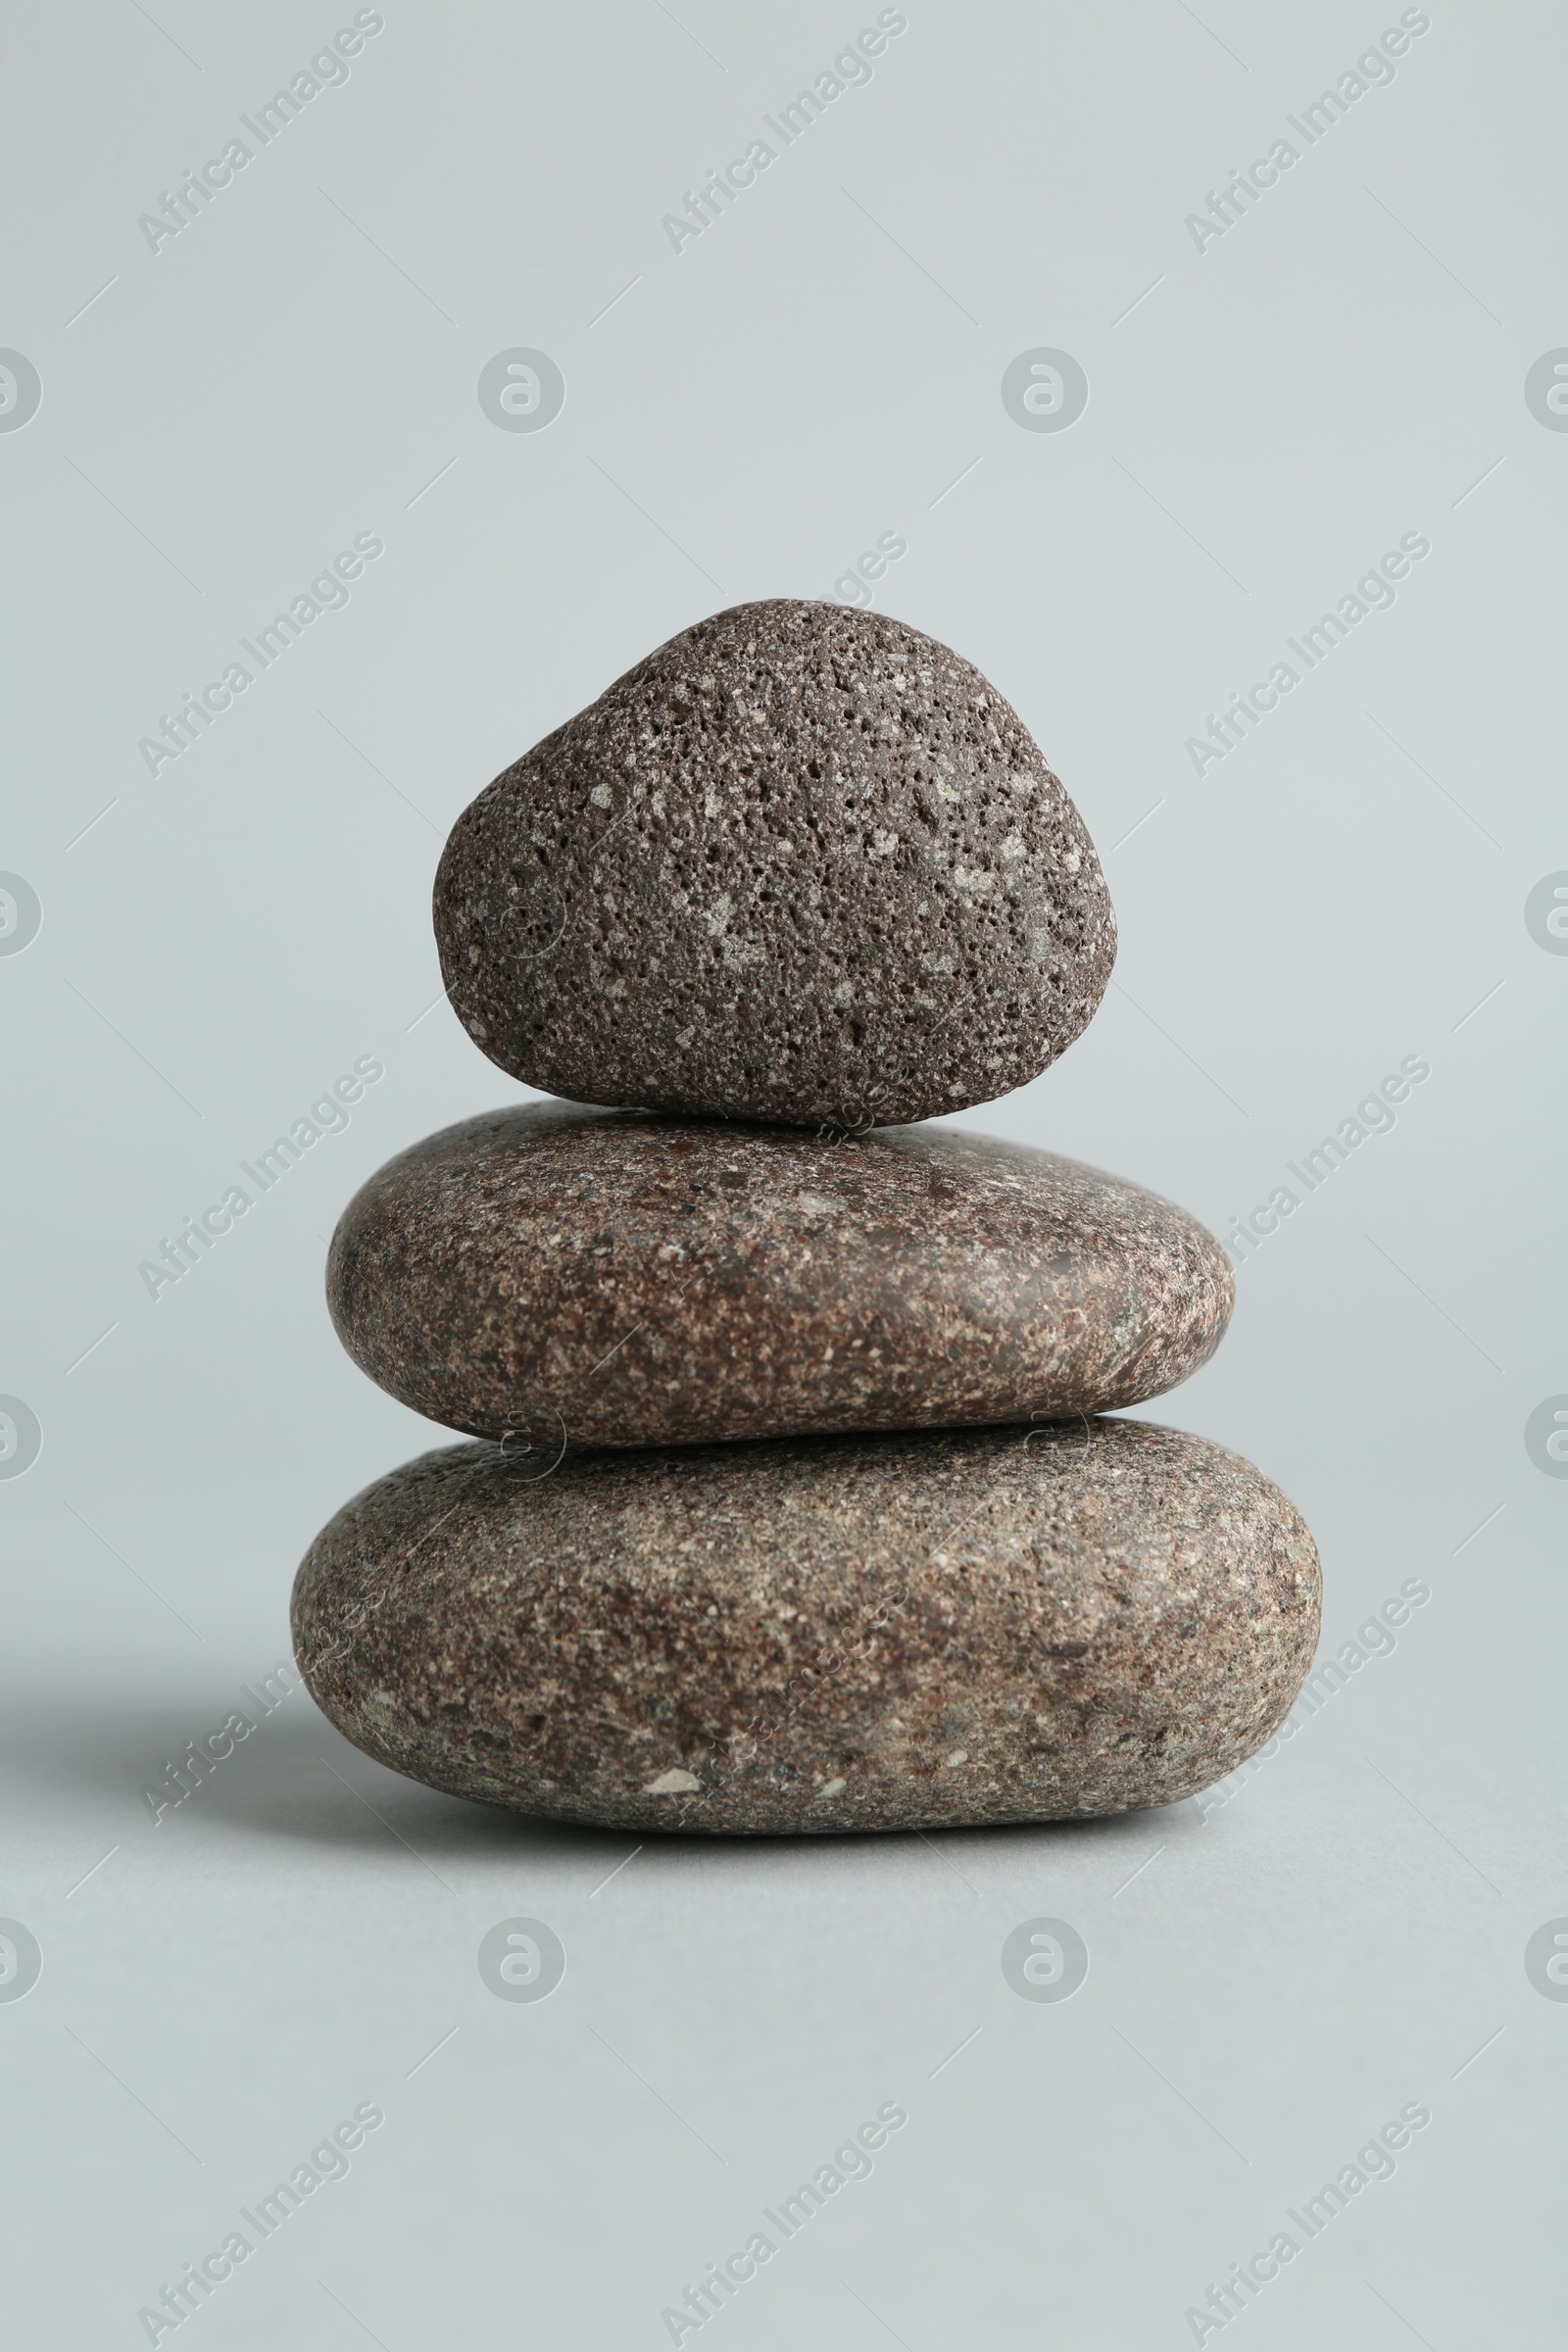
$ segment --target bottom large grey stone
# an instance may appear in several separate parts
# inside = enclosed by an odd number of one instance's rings
[[[385,1764],[442,1790],[530,1813],[628,1829],[744,1833],[851,1831],[1067,1819],[1169,1803],[1218,1781],[1271,1737],[1307,1674],[1319,1630],[1320,1576],[1312,1539],[1295,1505],[1249,1462],[1207,1441],[1144,1422],[1099,1419],[1033,1428],[796,1440],[566,1457],[472,1444],[424,1454],[363,1492],[318,1537],[296,1578],[292,1619],[299,1665],[317,1703],[353,1742]]]

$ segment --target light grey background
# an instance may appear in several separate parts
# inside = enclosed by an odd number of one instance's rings
[[[147,2340],[136,2316],[362,2101],[387,2121],[178,2333],[220,2347],[657,2346],[668,2306],[887,2100],[909,2124],[702,2332],[740,2348],[1190,2344],[1188,2312],[1409,2101],[1433,2122],[1223,2332],[1275,2348],[1555,2344],[1567,2012],[1526,1980],[1527,1937],[1568,1908],[1561,1709],[1563,1484],[1531,1463],[1524,1422],[1568,1384],[1561,1238],[1563,958],[1526,930],[1527,894],[1568,863],[1560,713],[1565,438],[1526,408],[1526,370],[1568,338],[1562,292],[1564,21],[1547,7],[1437,4],[1401,61],[1226,234],[1199,252],[1184,220],[1399,18],[1396,6],[910,6],[906,30],[710,230],[674,253],[660,220],[875,19],[870,6],[636,0],[578,10],[387,0],[384,31],[181,235],[150,251],[137,220],[318,51],[352,8],[105,4],[12,15],[2,155],[8,227],[0,339],[38,368],[43,405],[0,445],[7,676],[1,862],[39,894],[39,936],[0,964],[8,1140],[1,1385],[39,1416],[42,1454],[0,1492],[7,1597],[3,1911],[42,1944],[39,1984],[0,2013],[10,2319],[20,2341],[99,2348]],[[439,1000],[427,897],[445,828],[498,768],[676,628],[747,597],[824,596],[881,532],[907,538],[876,600],[972,657],[1023,712],[1105,856],[1123,938],[1115,987],[1060,1067],[964,1123],[1069,1152],[1157,1187],[1226,1233],[1406,1054],[1432,1077],[1243,1267],[1234,1329],[1215,1363],[1153,1412],[1251,1455],[1302,1505],[1324,1554],[1326,1652],[1413,1577],[1432,1600],[1228,1801],[1081,1828],[869,1840],[645,1845],[622,1839],[517,1822],[407,1785],[352,1751],[296,1691],[182,1809],[154,1826],[138,1791],[287,1650],[287,1591],[309,1539],[354,1490],[440,1436],[372,1389],[338,1350],[320,1298],[325,1239],[355,1185],[417,1135],[515,1095]],[[361,531],[386,543],[353,592],[156,780],[136,745]],[[385,1078],[177,1287],[151,1300],[136,1268],[361,1054]],[[1432,553],[1248,741],[1198,778],[1184,743],[1409,531]],[[1088,1983],[1060,2006],[1017,1999],[1000,1971],[1004,1937],[1037,1915],[1067,1919],[1090,1948]],[[477,1973],[480,1937],[514,1914],[548,1922],[568,1961],[548,2002],[498,2001]],[[549,353],[567,394],[547,431],[499,432],[478,406],[479,370],[511,346]],[[1067,432],[1023,432],[1002,407],[1004,368],[1038,345],[1074,355],[1091,397]]]

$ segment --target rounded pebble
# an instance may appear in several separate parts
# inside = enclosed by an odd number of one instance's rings
[[[737,1834],[905,1829],[1078,1818],[1174,1802],[1222,1778],[1265,1742],[1284,1718],[1310,1665],[1319,1624],[1320,1578],[1312,1540],[1295,1506],[1250,1464],[1207,1441],[1147,1423],[1117,1421],[551,1458],[479,1443],[424,1455],[368,1489],[334,1517],[301,1564],[292,1600],[296,1656],[315,1700],[348,1739],[385,1765],[453,1794],[584,1824]]]
[[[884,613],[777,599],[727,610],[668,641],[504,772],[458,818],[438,866],[433,914],[445,987],[458,1017],[491,1059],[529,1085],[579,1102],[852,1129],[911,1121],[1000,1097],[1036,1076],[1081,1033],[1102,999],[1115,954],[1114,916],[1095,850],[1076,809],[1017,713],[970,662]]]
[[[1125,1406],[1161,1394],[1205,1362],[1226,1330],[1235,1285],[1226,1253],[1197,1220],[1151,1193],[1064,1157],[948,1127],[880,1131],[856,1139],[529,1104],[475,1117],[421,1142],[374,1174],[344,1211],[331,1247],[326,1289],[334,1324],[350,1355],[374,1381],[416,1412],[472,1436],[597,1447],[1045,1419]]]

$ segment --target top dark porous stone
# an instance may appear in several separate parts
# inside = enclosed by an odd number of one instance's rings
[[[498,777],[457,820],[436,874],[434,919],[445,985],[458,1016],[490,1058],[524,1082],[575,1102],[849,1129],[915,1121],[1000,1097],[1036,1076],[1082,1032],[1102,998],[1115,955],[1114,917],[1097,855],[1075,808],[1017,714],[970,662],[884,613],[777,599],[722,612],[668,641]]]

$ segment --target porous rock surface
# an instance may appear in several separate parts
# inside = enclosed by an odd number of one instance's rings
[[[416,1145],[371,1176],[341,1217],[328,1259],[327,1296],[337,1333],[360,1367],[412,1409],[473,1436],[588,1447],[1018,1421],[1103,1410],[1152,1397],[1194,1371],[1219,1345],[1234,1298],[1232,1269],[1217,1242],[1187,1213],[1144,1190],[1058,1155],[940,1126],[834,1137],[531,1103],[474,1117]]]
[[[826,1439],[550,1458],[480,1443],[426,1454],[368,1488],[331,1520],[301,1564],[292,1600],[296,1656],[316,1702],[352,1741],[386,1765],[443,1790],[527,1812],[614,1827],[738,1833],[877,1830],[1076,1818],[1172,1802],[1223,1778],[1282,1722],[1310,1664],[1319,1622],[1319,1573],[1311,1537],[1292,1503],[1250,1463],[1208,1442],[1147,1423],[1093,1421],[1035,1429]]]
[[[642,1105],[691,1114],[855,1127],[908,1122],[998,1097],[1033,1078],[1078,1036],[1100,1003],[1114,959],[1114,919],[1098,858],[1078,812],[1018,715],[974,666],[935,640],[884,614],[812,602],[774,600],[726,610],[670,639],[498,777],[457,819],[436,874],[434,920],[447,995],[470,1035],[496,1063],[529,1084],[576,1102]]]

